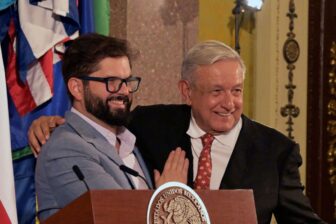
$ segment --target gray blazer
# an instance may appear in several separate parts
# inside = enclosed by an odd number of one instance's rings
[[[56,128],[47,142],[42,148],[41,152],[37,160],[35,175],[35,180],[39,211],[38,214],[40,220],[44,220],[48,217],[56,212],[87,191],[85,184],[79,180],[72,168],[75,164],[79,167],[83,174],[90,190],[95,189],[131,189],[130,181],[132,182],[131,177],[120,170],[119,165],[124,163],[123,162],[112,145],[94,128],[77,115],[71,112],[67,112],[65,116],[66,120],[65,124]],[[143,160],[137,148],[134,148],[134,153],[151,187],[152,187],[150,176]]]

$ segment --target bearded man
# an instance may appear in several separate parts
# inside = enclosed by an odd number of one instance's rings
[[[66,113],[64,124],[56,128],[38,158],[36,169],[36,189],[39,208],[38,216],[42,221],[90,189],[147,189],[152,187],[151,179],[145,164],[135,144],[136,138],[125,126],[129,119],[132,96],[138,89],[141,79],[131,74],[130,60],[133,55],[128,45],[127,41],[97,34],[89,34],[80,37],[73,41],[66,51],[63,58],[63,72],[64,80],[67,85],[72,104],[71,110]],[[168,181],[180,181],[186,183],[188,166],[188,161],[185,157],[185,152],[178,148],[168,157],[165,169],[161,174],[155,170],[155,185],[158,186]],[[138,172],[142,178],[132,176],[120,168],[125,166]],[[78,171],[86,178],[84,183],[78,177]]]

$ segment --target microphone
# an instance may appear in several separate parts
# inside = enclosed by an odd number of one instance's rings
[[[90,190],[85,180],[85,178],[79,167],[76,165],[75,164],[72,168],[74,172],[78,178],[78,179],[84,183],[87,190],[87,191],[91,191]]]
[[[119,167],[122,171],[131,175],[137,177],[141,178],[145,183],[147,185],[148,189],[152,189],[146,179],[135,170],[128,167],[124,165],[120,165]]]

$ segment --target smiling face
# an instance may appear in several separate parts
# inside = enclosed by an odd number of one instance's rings
[[[210,65],[201,65],[194,71],[192,84],[185,80],[180,81],[180,89],[187,104],[191,106],[193,115],[198,126],[204,131],[215,135],[221,133],[229,132],[238,122],[243,110],[243,72],[238,61],[234,59],[227,59],[225,60],[221,60]]]
[[[105,82],[87,81],[87,85],[81,84],[82,94],[75,98],[74,105],[75,108],[88,117],[104,126],[120,126],[126,124],[130,113],[130,108],[132,100],[132,95],[127,88],[125,83],[123,83],[119,91],[115,93],[111,93],[107,91]],[[103,78],[112,76],[124,79],[131,76],[131,71],[129,61],[127,57],[124,56],[115,58],[109,57],[102,60],[98,65],[98,70],[89,75],[91,77],[99,77]],[[71,79],[81,82],[85,82],[84,81],[74,78]]]

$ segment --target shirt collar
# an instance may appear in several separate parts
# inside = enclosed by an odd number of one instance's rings
[[[115,147],[117,138],[117,136],[120,141],[120,145],[119,154],[122,159],[132,153],[135,145],[136,138],[127,128],[123,126],[119,128],[117,135],[116,135],[112,132],[104,127],[98,124],[77,110],[73,107],[72,106],[71,111],[79,116],[93,127],[101,134],[102,134],[113,147]]]
[[[216,135],[215,138],[218,141],[222,144],[225,145],[232,147],[235,145],[237,137],[238,136],[242,126],[242,118],[240,118],[238,122],[229,132],[223,133],[219,135]],[[192,138],[197,139],[202,137],[202,136],[207,133],[203,131],[197,124],[193,115],[191,114],[190,124],[189,125],[189,129],[187,130],[187,134]]]

